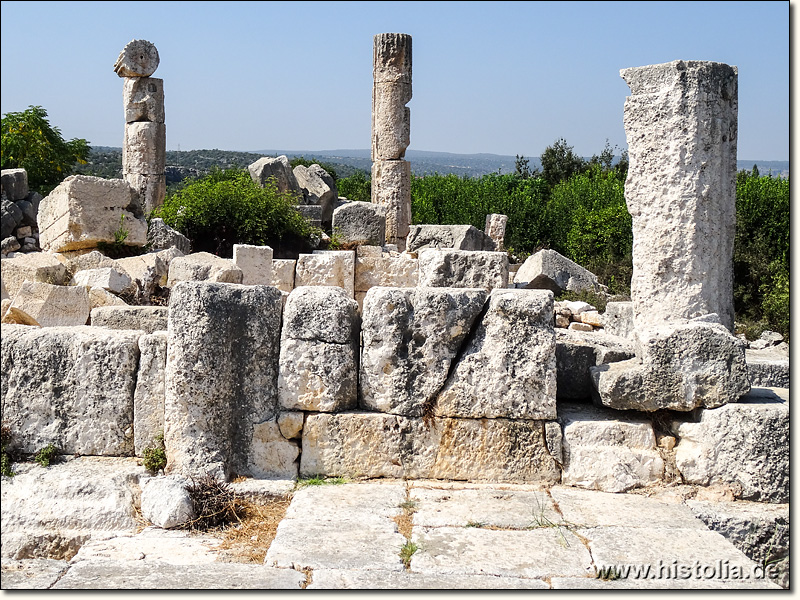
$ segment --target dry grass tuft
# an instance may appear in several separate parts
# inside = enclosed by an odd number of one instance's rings
[[[263,504],[259,504],[246,500],[237,499],[239,522],[219,529],[218,533],[224,537],[219,549],[225,551],[226,558],[232,562],[255,563],[263,563],[267,551],[275,536],[278,525],[283,518],[290,503],[290,497],[283,496],[271,498]]]

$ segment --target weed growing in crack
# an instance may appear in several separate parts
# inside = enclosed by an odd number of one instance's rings
[[[38,451],[34,457],[34,461],[44,467],[49,467],[55,460],[58,454],[58,450],[56,446],[52,444],[49,444]]]
[[[470,528],[481,528],[485,527],[486,523],[478,521],[469,520],[465,526],[465,527]]]
[[[319,475],[314,476],[304,477],[298,479],[295,485],[295,489],[300,489],[308,486],[331,485],[338,485],[346,483],[346,479],[341,477],[330,477]]]
[[[412,557],[419,549],[418,545],[413,542],[409,540],[403,545],[400,549],[399,555],[406,569],[409,569],[410,567]]]

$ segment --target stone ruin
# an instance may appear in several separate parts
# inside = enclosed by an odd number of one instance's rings
[[[594,275],[553,251],[543,250],[520,265],[511,265],[502,247],[505,218],[488,214],[486,233],[469,226],[409,225],[407,164],[402,157],[407,145],[411,66],[410,36],[376,35],[373,125],[373,203],[342,203],[320,192],[311,206],[330,207],[331,220],[361,243],[356,250],[303,253],[296,260],[274,259],[271,247],[235,246],[233,260],[188,251],[178,233],[159,223],[156,252],[114,261],[91,249],[104,237],[86,232],[110,226],[94,222],[90,204],[137,228],[130,236],[141,245],[148,232],[135,212],[140,189],[121,179],[92,187],[90,178],[70,177],[43,202],[38,218],[45,252],[2,259],[2,415],[25,453],[53,442],[63,454],[131,458],[164,441],[169,476],[280,478],[321,475],[361,478],[419,478],[570,485],[616,493],[669,482],[722,487],[738,498],[774,503],[789,502],[788,359],[759,357],[732,333],[731,275],[736,137],[736,69],[715,63],[681,61],[621,71],[632,90],[624,111],[631,160],[625,195],[634,225],[634,281],[631,302],[609,302],[605,314],[584,303],[554,303],[554,294],[563,290],[607,292]],[[281,156],[250,167],[254,181],[272,177],[304,199],[308,191]],[[169,306],[128,306],[119,296],[151,286],[171,288]],[[155,68],[127,64],[124,51],[117,71],[139,87]],[[4,536],[3,556],[22,551]],[[139,115],[154,116],[147,97]]]

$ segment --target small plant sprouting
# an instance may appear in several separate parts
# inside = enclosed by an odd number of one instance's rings
[[[483,522],[470,520],[466,523],[465,527],[470,528],[481,528],[487,525]]]
[[[415,543],[410,541],[406,541],[406,543],[402,546],[400,550],[399,555],[406,569],[410,568],[411,559],[414,554],[418,551],[419,547]]]
[[[0,468],[3,476],[13,477],[15,474],[12,467],[13,459],[9,450],[12,439],[11,428],[7,425],[3,423],[0,432],[0,441],[2,457]]]
[[[330,485],[338,485],[346,483],[345,479],[341,477],[328,477],[320,475],[316,475],[298,479],[295,485],[295,489],[298,489],[309,486]]]
[[[400,508],[407,514],[412,514],[416,512],[418,504],[418,501],[414,500],[406,500],[401,503],[397,506]]]
[[[120,226],[114,233],[114,245],[122,245],[128,237],[129,232],[124,226],[125,216],[123,212],[120,219]]]
[[[49,467],[52,462],[54,462],[58,454],[58,450],[54,444],[49,444],[38,451],[33,460],[44,467]]]
[[[148,447],[143,450],[143,455],[142,465],[151,473],[155,475],[166,467],[167,461],[165,450],[160,447]]]

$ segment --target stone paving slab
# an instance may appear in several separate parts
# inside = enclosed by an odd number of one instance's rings
[[[402,571],[355,571],[320,569],[313,572],[312,581],[306,589],[372,589],[395,590],[430,589],[477,589],[549,589],[547,583],[540,579],[526,579],[514,577],[502,577],[487,575],[433,575]]]
[[[49,589],[69,567],[68,562],[64,560],[42,559],[15,560],[3,559],[0,574],[0,586],[3,590],[16,589]]]
[[[634,494],[619,494],[557,486],[550,490],[551,495],[566,522],[579,527],[666,527],[674,529],[707,529],[701,520],[695,517],[690,508],[678,502],[664,502],[656,499]]]
[[[262,565],[227,563],[214,563],[199,565],[178,565],[155,561],[84,561],[74,564],[52,589],[258,589],[300,589],[306,581],[305,574],[289,569],[273,569]]]
[[[284,519],[301,519],[313,522],[326,521],[355,521],[363,524],[365,520],[385,522],[401,513],[399,505],[406,500],[405,486],[401,483],[388,484],[372,483],[356,483],[352,484],[329,484],[305,487],[294,493]]]
[[[443,527],[439,528],[415,528],[412,534],[412,541],[420,547],[411,560],[411,569],[422,574],[431,575],[437,574],[454,575],[460,574],[534,578],[558,576],[581,576],[594,573],[591,556],[581,540],[564,527],[549,527],[525,531]]]
[[[410,500],[416,502],[416,511],[413,516],[413,526],[434,527],[441,527],[445,526],[462,527],[468,524],[519,529],[560,522],[561,518],[556,511],[548,494],[544,491],[531,491],[499,490],[490,488],[442,490],[415,488],[410,491]]]
[[[221,544],[221,540],[215,537],[181,530],[167,530],[152,526],[135,535],[125,535],[103,540],[92,540],[83,545],[71,561],[72,564],[83,561],[158,561],[175,565],[197,565],[215,562],[218,558],[217,547]]]

